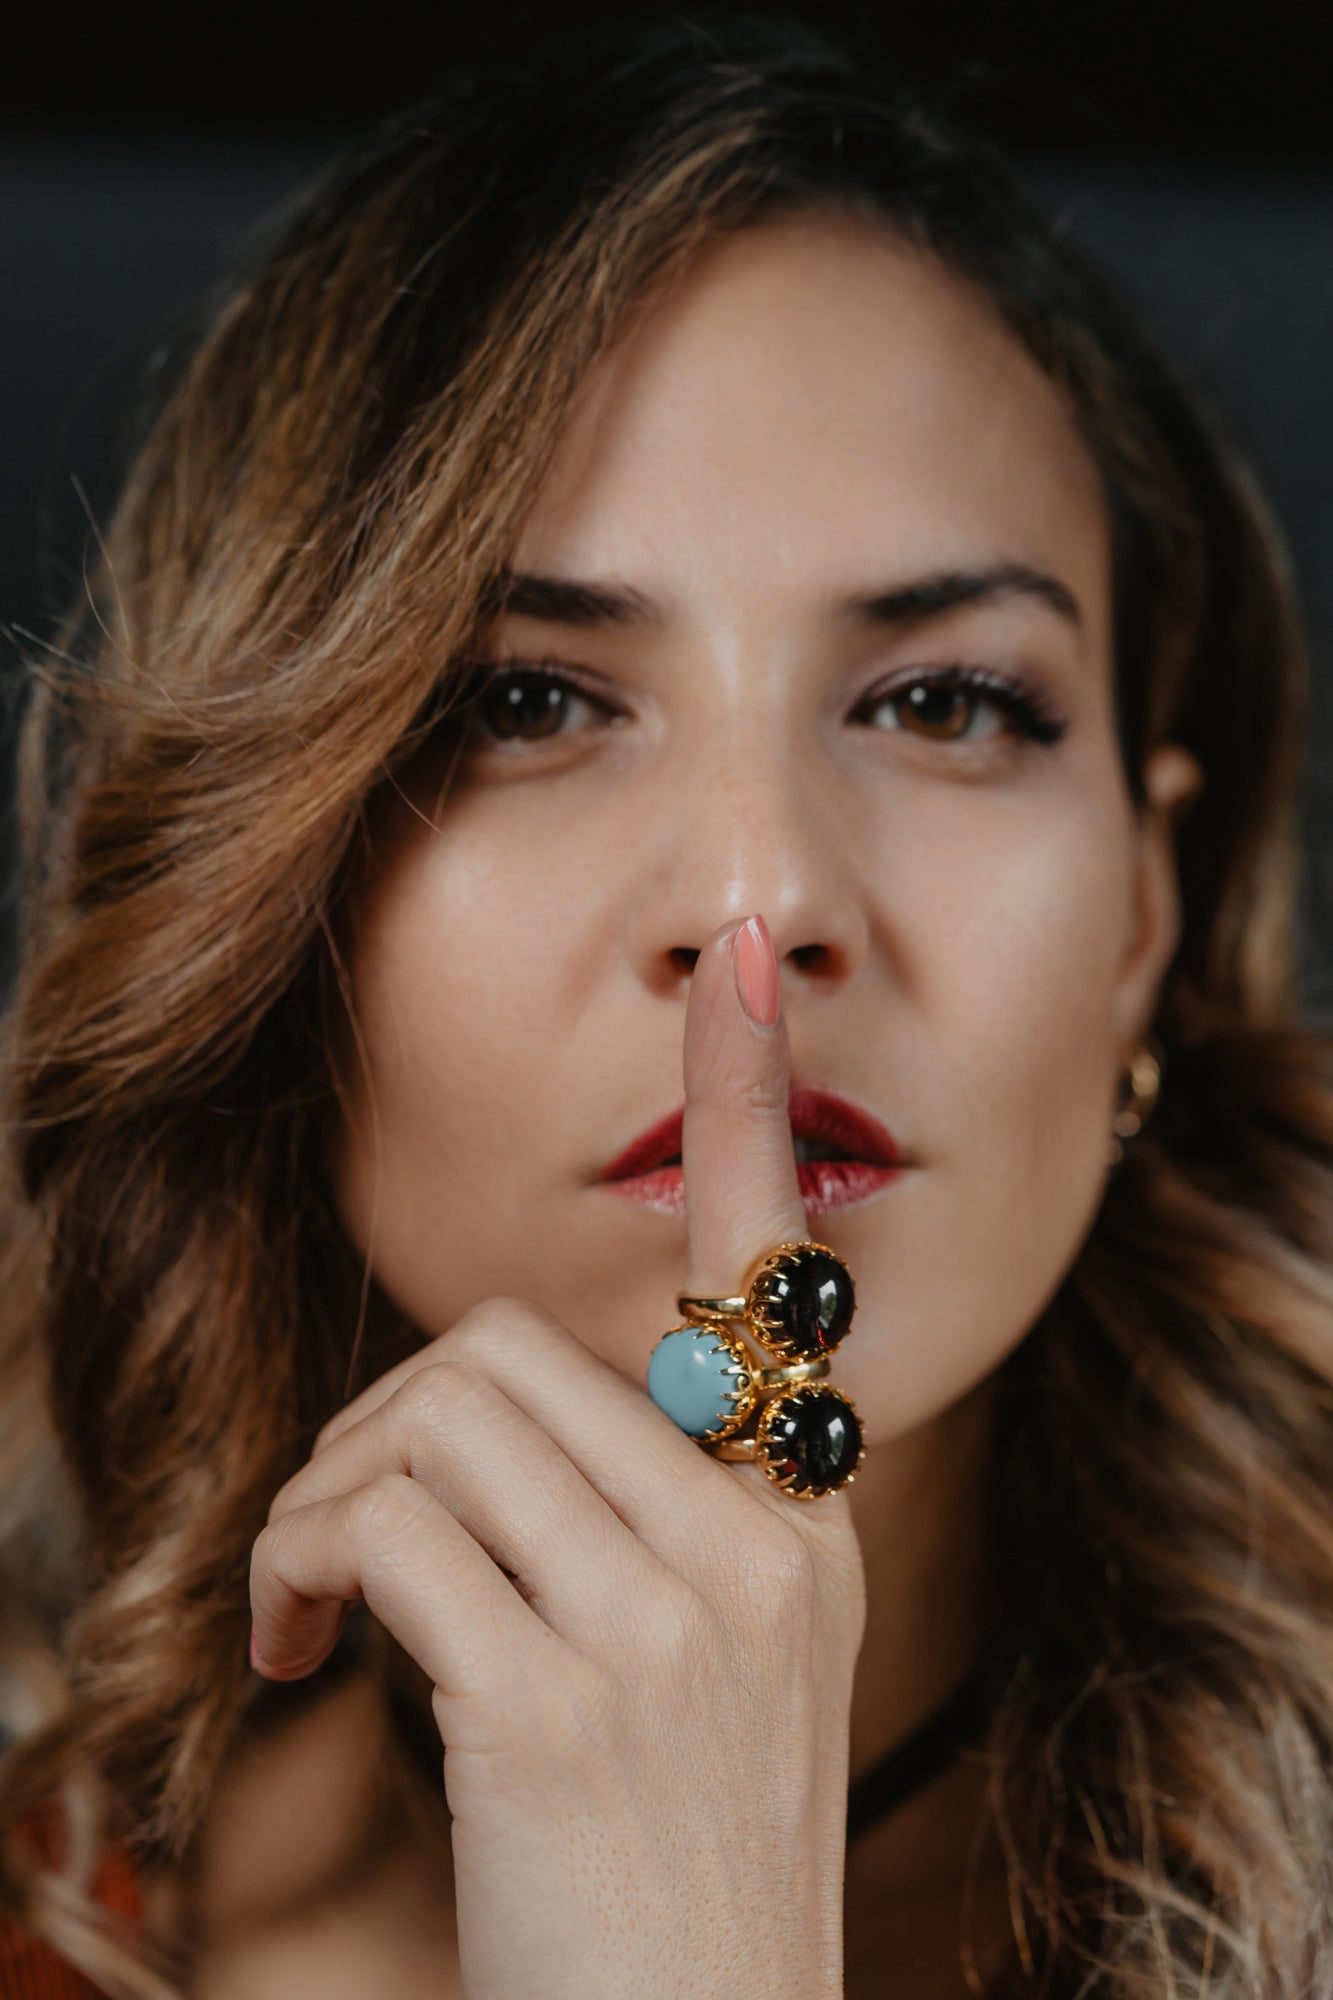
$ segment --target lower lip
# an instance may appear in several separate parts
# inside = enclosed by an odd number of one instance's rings
[[[797,1162],[797,1172],[803,1204],[808,1215],[819,1215],[864,1201],[901,1176],[903,1166],[886,1166],[860,1161],[826,1161]],[[642,1175],[601,1183],[611,1192],[663,1214],[682,1215],[686,1212],[683,1170],[680,1166],[665,1166]]]

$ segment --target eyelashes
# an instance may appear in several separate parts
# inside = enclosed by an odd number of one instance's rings
[[[1068,726],[1039,691],[991,670],[962,663],[902,672],[860,696],[851,714],[873,728],[875,714],[907,707],[911,722],[896,721],[888,733],[905,733],[927,743],[991,744],[1012,733],[1049,748],[1064,737]],[[624,719],[620,711],[586,687],[561,663],[506,660],[474,668],[462,705],[475,746],[536,743],[576,733],[566,729],[571,698],[600,713],[606,727]],[[957,734],[952,727],[962,709],[968,726],[987,707],[1008,726],[983,736]]]
[[[617,713],[610,704],[585,690],[567,673],[542,665],[527,666],[502,663],[485,674],[481,685],[468,704],[473,731],[479,734],[478,724],[489,727],[500,741],[541,740],[566,733],[560,726],[568,712],[568,697],[572,695],[614,722]]]
[[[926,733],[932,741],[967,740],[946,735],[932,735],[928,703],[940,697],[990,702],[1024,735],[1043,745],[1052,745],[1064,736],[1067,726],[1041,694],[990,670],[964,665],[950,665],[941,668],[911,671],[861,698],[854,713],[869,712],[907,700],[910,696],[924,692],[926,700],[914,704],[917,719],[926,722]]]

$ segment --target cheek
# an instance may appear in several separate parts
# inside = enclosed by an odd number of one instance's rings
[[[918,1055],[909,1102],[920,1108],[924,1169],[891,1198],[876,1290],[889,1323],[893,1381],[871,1351],[857,1357],[873,1407],[877,1390],[900,1429],[953,1401],[991,1372],[1039,1317],[1084,1243],[1103,1194],[1117,1060],[1112,999],[1128,921],[1130,886],[1126,852],[1112,812],[1097,818],[1070,812],[1045,823],[1016,814],[1011,837],[951,848],[943,833],[914,880],[930,890],[896,906],[904,980],[912,983]]]
[[[486,1247],[490,1234],[509,1225],[507,1210],[522,1212],[530,1192],[523,1183],[528,1149],[513,1144],[514,1113],[531,1108],[535,1124],[554,1085],[552,1039],[542,1033],[558,913],[532,891],[526,870],[517,884],[466,840],[424,833],[392,851],[358,910],[350,967],[358,1034],[344,1063],[346,1115],[332,1143],[331,1172],[338,1208],[353,1239],[364,1252],[374,1226],[375,1267],[390,1293],[426,1325],[459,1309],[443,1280],[441,1249],[448,1242]],[[452,1263],[464,1292],[468,1275],[456,1252]]]
[[[1090,786],[1082,798],[1063,785],[1039,806],[1015,794],[1010,812],[988,811],[968,825],[960,813],[955,833],[940,825],[918,878],[926,887],[909,919],[920,946],[920,1014],[942,1026],[964,1090],[939,1094],[946,1118],[959,1111],[985,1124],[989,1152],[1031,1186],[1061,1171],[1055,1139],[1107,1118],[1106,1087],[1116,1055],[1113,1028],[1117,983],[1130,935],[1133,886],[1131,838],[1117,796],[1109,787]]]
[[[968,1072],[968,1114],[985,1125],[990,1155],[1008,1179],[1034,1192],[1071,1170],[1090,1125],[1104,1124],[1107,1064],[1112,1055],[1113,989],[1126,926],[1128,887],[1109,852],[1067,837],[1007,854],[992,888],[941,932],[949,939],[950,980],[939,995],[936,1017],[950,1019]]]

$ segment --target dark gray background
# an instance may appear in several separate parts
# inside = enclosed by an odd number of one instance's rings
[[[325,129],[216,130],[203,118],[194,133],[116,127],[52,130],[35,121],[0,138],[0,265],[5,291],[0,323],[0,380],[4,385],[4,451],[0,466],[0,644],[5,714],[11,721],[21,696],[20,651],[34,652],[77,582],[91,527],[109,508],[126,417],[147,359],[244,244],[248,231],[328,154],[335,136]],[[1066,229],[1111,269],[1199,382],[1215,397],[1264,477],[1288,534],[1313,638],[1315,720],[1304,784],[1304,983],[1310,1010],[1333,1019],[1333,235],[1333,158],[1133,158],[1099,149],[1031,152],[1021,168]],[[0,955],[9,951],[14,856],[8,843],[0,854],[7,895]]]

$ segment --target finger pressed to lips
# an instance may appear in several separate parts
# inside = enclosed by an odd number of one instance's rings
[[[743,1297],[755,1266],[781,1244],[809,1240],[790,1119],[790,1054],[776,954],[761,915],[742,925],[723,925],[700,954],[691,982],[684,1041],[683,1173],[688,1224],[688,1276],[682,1292],[699,1297]],[[759,1462],[729,1465],[729,1476],[748,1486],[760,1502],[787,1512],[799,1504],[778,1491]],[[810,1501],[830,1525],[843,1522],[847,1496],[836,1491]],[[740,985],[753,983],[756,974],[760,990],[759,1021],[741,1001]]]
[[[772,1026],[757,1025],[743,1010],[735,975],[736,940],[744,926],[734,922],[720,927],[701,952],[691,980],[684,1039],[683,1171],[688,1233],[686,1292],[703,1296],[738,1295],[753,1264],[779,1243],[808,1236],[790,1122],[790,1049],[785,1017],[780,1008]],[[770,956],[769,978],[777,986],[777,969],[766,925],[760,915],[752,920],[752,946]]]

